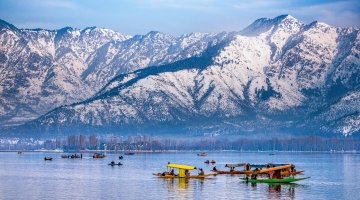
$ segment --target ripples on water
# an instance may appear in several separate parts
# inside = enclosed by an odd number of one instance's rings
[[[360,154],[304,153],[290,153],[280,152],[273,155],[263,152],[252,153],[234,152],[209,152],[207,157],[198,157],[195,153],[189,152],[167,153],[141,153],[126,157],[122,161],[125,165],[112,167],[107,165],[111,160],[116,160],[120,154],[109,154],[105,159],[92,159],[89,154],[83,154],[88,157],[81,159],[60,159],[61,154],[41,153],[31,153],[25,152],[24,156],[13,153],[0,153],[0,199],[74,199],[339,199],[359,199],[360,193]],[[234,163],[247,162],[260,164],[265,163],[295,163],[297,168],[305,170],[305,176],[311,176],[311,179],[301,181],[296,184],[253,184],[241,182],[238,175],[219,175],[204,180],[188,179],[163,179],[155,177],[151,173],[165,171],[167,162],[194,165],[203,169],[209,173],[213,166],[203,163],[206,159],[218,161],[216,165],[218,169],[224,169],[225,163]],[[45,154],[53,157],[54,161],[43,161]]]

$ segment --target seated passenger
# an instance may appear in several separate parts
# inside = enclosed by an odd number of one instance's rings
[[[204,175],[204,172],[202,168],[200,168],[200,170],[199,175],[202,176]]]

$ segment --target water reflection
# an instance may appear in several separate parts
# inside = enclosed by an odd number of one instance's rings
[[[204,185],[204,180],[200,179],[191,179],[181,178],[178,178],[174,179],[164,179],[161,181],[165,183],[163,184],[166,185],[167,193],[170,198],[175,197],[178,199],[183,199],[194,198],[197,194],[199,191],[203,191]]]
[[[295,193],[296,189],[299,185],[298,184],[290,183],[287,184],[283,183],[270,183],[266,184],[262,183],[247,183],[245,184],[250,184],[252,191],[257,192],[264,192],[267,194],[267,198],[270,199],[275,199],[284,198],[291,199],[295,199]]]
[[[181,178],[179,178],[178,182],[179,182],[178,186],[179,184],[179,189],[188,189],[189,187],[189,179]]]

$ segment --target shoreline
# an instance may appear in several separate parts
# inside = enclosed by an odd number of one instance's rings
[[[196,153],[200,152],[213,153],[225,152],[240,153],[267,153],[276,155],[276,153],[323,153],[352,154],[356,154],[360,153],[360,151],[353,150],[351,151],[337,151],[333,150],[325,151],[276,151],[278,150],[270,151],[240,150],[212,150],[208,151],[200,150],[77,150],[65,151],[60,149],[56,150],[39,149],[37,150],[0,150],[0,152],[8,152],[10,153],[17,152],[42,153],[40,152],[47,153],[94,153],[98,152],[114,154],[123,154],[128,152],[135,153]]]

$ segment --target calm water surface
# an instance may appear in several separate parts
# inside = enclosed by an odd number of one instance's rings
[[[273,155],[263,152],[250,153],[238,152],[209,152],[207,157],[199,157],[193,152],[163,153],[139,153],[132,156],[126,156],[122,162],[125,165],[112,167],[107,165],[111,160],[116,160],[120,154],[109,154],[103,159],[92,159],[89,154],[84,154],[85,158],[81,159],[62,159],[60,153],[30,153],[26,152],[22,155],[11,153],[0,152],[0,199],[83,199],[339,199],[360,199],[360,154],[301,153],[288,153],[280,152]],[[272,185],[266,184],[249,184],[239,181],[239,175],[220,175],[203,180],[179,180],[163,179],[155,177],[151,173],[165,171],[167,162],[193,165],[204,168],[206,173],[212,169],[213,165],[207,165],[203,163],[206,159],[218,161],[216,165],[218,169],[224,169],[225,163],[238,163],[242,162],[259,163],[295,163],[298,169],[305,169],[305,175],[312,178],[293,184]],[[45,155],[54,157],[53,161],[43,161]]]

